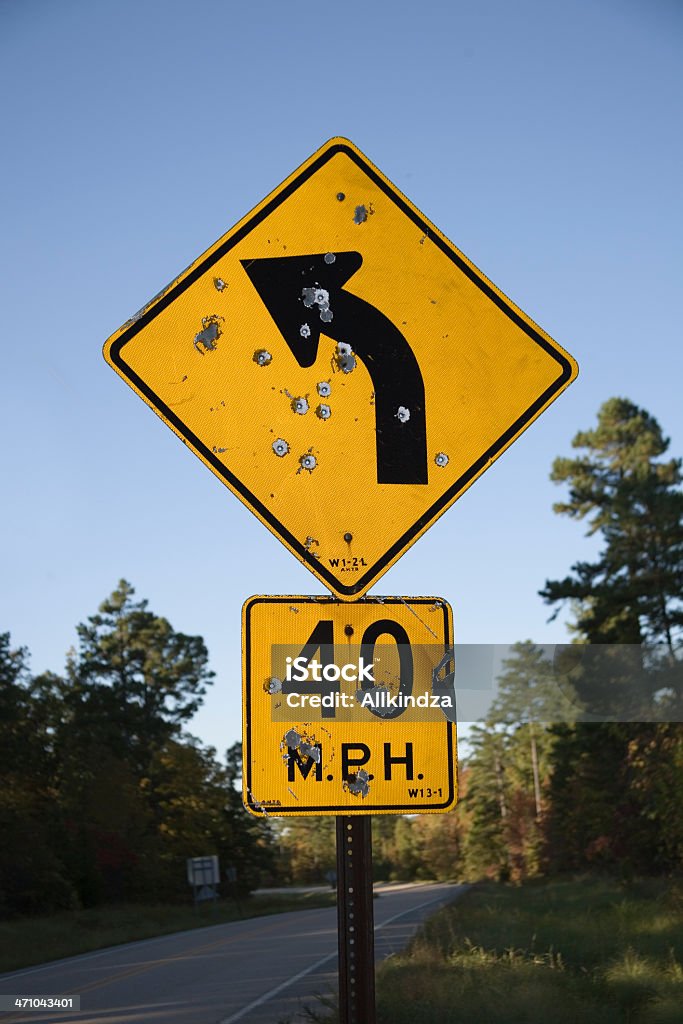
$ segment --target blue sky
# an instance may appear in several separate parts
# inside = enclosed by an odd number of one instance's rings
[[[454,608],[456,639],[463,643],[556,642],[567,637],[562,618],[551,624],[537,589],[594,549],[579,525],[559,519],[550,508],[561,493],[547,480],[552,459],[567,452],[576,430],[590,426],[602,400],[625,395],[658,416],[677,455],[683,454],[680,327],[683,149],[681,130],[683,10],[675,0],[509,0],[315,3],[305,0],[246,3],[164,0],[3,0],[0,4],[0,72],[4,134],[1,299],[3,327],[0,629],[31,649],[33,670],[60,670],[76,629],[123,576],[179,629],[205,637],[217,680],[191,730],[221,751],[240,736],[240,607],[250,594],[321,593],[322,588],[105,365],[100,348],[112,332],[323,143],[335,134],[349,137],[506,293],[579,360],[580,378],[374,588],[373,593],[443,596]]]

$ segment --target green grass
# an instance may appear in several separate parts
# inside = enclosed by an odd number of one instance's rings
[[[588,877],[561,881],[539,881],[521,886],[481,884],[427,921],[404,954],[387,959],[377,972],[378,1024],[569,1024],[681,1024],[683,1020],[683,887],[663,880],[647,880],[623,885],[616,881]],[[310,1021],[335,1021],[328,1011],[311,1007]]]
[[[132,904],[61,913],[43,917],[21,918],[0,922],[0,973],[123,943],[195,928],[264,915],[332,906],[336,903],[335,893],[331,891],[285,895],[253,896],[242,900],[239,907],[233,901],[223,900],[212,906],[200,905],[196,911],[190,906]]]
[[[491,1024],[644,1024],[680,1024],[683,1019],[683,970],[676,956],[683,954],[683,890],[669,882],[648,880],[626,886],[599,878],[530,883],[524,886],[482,885],[427,921],[405,955],[390,960],[378,971],[378,1024],[457,1024],[474,1019]]]

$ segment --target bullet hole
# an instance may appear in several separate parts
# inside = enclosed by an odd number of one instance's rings
[[[319,308],[321,321],[328,323],[332,321],[333,317],[333,313],[330,308],[329,297],[329,292],[317,285],[313,287],[304,287],[302,290],[302,298],[304,306],[310,309],[315,305]]]
[[[202,318],[202,330],[198,332],[194,339],[194,347],[202,355],[216,349],[216,341],[221,335],[221,331],[220,324],[224,321],[223,317],[216,315],[211,315]]]
[[[343,342],[339,342],[336,347],[335,356],[335,360],[338,367],[346,374],[352,372],[356,365],[356,360],[350,345]]]
[[[324,255],[324,262],[329,265],[334,263],[336,260],[336,254],[329,252]]]
[[[318,540],[311,536],[307,536],[304,546],[307,551],[309,551],[313,545],[319,546]]]
[[[313,472],[317,465],[317,460],[315,456],[309,452],[301,456],[299,460],[300,468],[297,472],[298,474],[303,469],[310,473]]]
[[[410,417],[410,410],[407,408],[400,405],[395,415],[395,416],[399,421],[401,423],[405,423],[409,421]]]
[[[302,299],[303,303],[306,308],[312,308],[315,302],[315,294],[317,289],[313,287],[304,287],[302,290]]]
[[[291,407],[295,413],[302,415],[306,414],[309,408],[309,403],[305,397],[299,397],[293,399],[291,403]]]
[[[392,715],[392,710],[388,703],[389,699],[396,695],[397,691],[400,686],[400,679],[394,677],[389,684],[381,683],[377,683],[368,690],[357,690],[355,696],[358,703],[362,703],[363,698],[369,698],[374,707],[373,713],[380,717],[388,717]]]
[[[354,213],[354,223],[358,225],[362,224],[366,221],[368,216],[368,210],[364,205],[360,205],[356,207]]]
[[[264,688],[267,693],[273,695],[282,692],[282,681],[276,677],[271,677],[264,683]]]
[[[309,757],[316,763],[320,763],[321,755],[321,749],[317,746],[302,740],[299,746],[299,752],[302,757]]]
[[[438,467],[442,468],[446,467],[449,463],[449,457],[446,453],[440,452],[435,456],[435,463]]]
[[[253,356],[253,361],[257,363],[260,366],[265,366],[269,365],[272,361],[272,356],[266,349],[256,350]]]
[[[289,453],[290,449],[288,443],[284,439],[278,438],[272,445],[272,449],[278,457],[283,457]]]
[[[280,744],[280,750],[285,752],[282,760],[289,761],[292,751],[297,752],[300,758],[309,758],[318,765],[321,761],[321,748],[315,737],[305,734],[300,734],[297,729],[291,728],[284,736]]]
[[[324,381],[317,383],[316,388],[319,396],[324,398],[330,396],[331,392],[331,386],[329,382]]]
[[[216,290],[220,292],[224,291],[228,287],[227,283],[222,278],[218,277],[213,277],[213,283]]]
[[[357,773],[350,775],[348,779],[344,784],[344,788],[351,794],[356,796],[360,795],[363,799],[369,794],[369,775],[362,767]]]
[[[329,405],[325,404],[320,404],[316,409],[316,416],[323,420],[329,419],[331,415],[331,409]]]
[[[310,327],[307,323],[303,323],[300,328],[300,336],[304,338],[310,337],[311,333]]]

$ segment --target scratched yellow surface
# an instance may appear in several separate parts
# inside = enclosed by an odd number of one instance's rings
[[[473,268],[474,281],[455,264],[452,254],[473,266],[373,167],[389,194],[349,156],[349,150],[367,161],[350,142],[332,139],[195,263],[146,308],[144,319],[127,323],[107,341],[104,354],[113,367],[297,556],[344,599],[357,599],[434,520],[454,500],[577,375],[576,363],[507,298],[504,312],[482,289],[483,275]],[[374,386],[361,359],[352,373],[343,374],[335,361],[336,341],[322,334],[316,364],[300,368],[240,262],[259,258],[345,251],[360,251],[364,263],[343,288],[380,310],[403,334],[418,360],[425,386],[429,477],[426,485],[377,483]],[[329,420],[315,416],[318,382],[330,383]],[[194,342],[211,317],[220,332],[211,351]],[[342,143],[348,150],[334,153],[306,178],[306,168]],[[309,413],[299,416],[292,408],[292,397],[307,397]],[[289,454],[279,459],[271,446],[279,437],[287,441]],[[302,469],[298,459],[307,452],[316,456],[313,472]],[[260,348],[272,354],[270,365],[260,366],[253,357]],[[361,204],[369,213],[364,223],[355,223],[354,211]],[[520,324],[532,328],[550,349],[546,351]],[[186,288],[188,276],[205,263],[207,268]],[[218,260],[210,257],[232,239],[234,243]],[[426,231],[409,217],[406,208],[419,215]],[[476,463],[496,445],[499,449],[479,467]],[[439,453],[448,455],[447,466],[434,462]],[[541,395],[556,390],[530,414]],[[519,420],[525,421],[507,437],[503,436]]]
[[[243,717],[244,804],[251,814],[297,815],[446,812],[456,804],[456,728],[440,711],[424,716],[411,709],[392,720],[380,720],[365,708],[352,717],[339,713],[323,719],[321,710],[305,713],[293,709],[287,719],[281,712],[286,699],[282,691],[271,692],[273,664],[284,650],[301,651],[320,622],[332,622],[335,664],[354,664],[363,633],[375,622],[395,623],[406,631],[413,660],[412,695],[432,694],[432,673],[424,653],[427,647],[441,655],[452,646],[452,610],[444,600],[435,597],[369,599],[352,603],[298,596],[281,597],[255,596],[243,606]],[[308,744],[320,744],[321,756],[319,767],[309,764],[306,778],[291,757],[285,738],[291,728]],[[354,746],[363,743],[371,755],[362,767],[370,777],[368,794],[354,793],[343,781],[344,744],[355,745],[347,749],[347,776],[357,771],[348,759],[364,758],[364,751]],[[387,676],[383,654],[376,681],[396,695],[401,679]],[[390,767],[391,778],[386,778],[385,745],[391,758],[411,758],[412,766],[398,762]],[[385,633],[377,639],[377,650],[385,651],[395,640]],[[333,688],[353,696],[358,687],[353,683],[341,683]],[[295,684],[301,694],[315,691],[304,682]],[[305,769],[307,757],[300,757]]]

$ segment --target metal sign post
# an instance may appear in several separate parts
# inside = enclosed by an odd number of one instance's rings
[[[372,873],[371,816],[336,816],[338,948],[339,952],[339,1017],[341,1024],[375,1024],[374,919]]]

